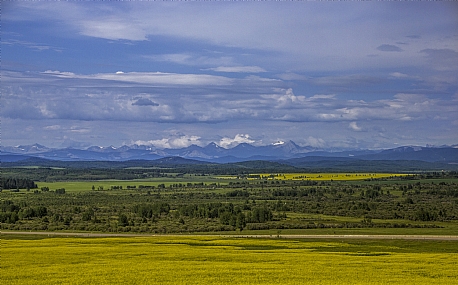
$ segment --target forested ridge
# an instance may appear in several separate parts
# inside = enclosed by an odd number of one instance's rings
[[[61,161],[36,158],[30,158],[25,160],[13,162],[1,162],[2,168],[27,167],[85,169],[87,170],[104,169],[150,168],[173,169],[180,172],[191,173],[203,172],[209,174],[233,174],[242,171],[254,172],[265,171],[292,172],[296,171],[331,172],[344,172],[348,171],[369,172],[406,172],[419,171],[423,172],[428,171],[458,171],[458,164],[441,161],[431,162],[432,161],[411,160],[405,159],[401,160],[374,160],[346,159],[338,157],[307,157],[292,159],[264,160],[249,160],[240,162],[224,163],[218,163],[188,159],[177,157],[168,157],[157,160],[139,160],[117,161]]]

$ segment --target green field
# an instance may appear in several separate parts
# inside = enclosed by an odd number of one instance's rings
[[[258,239],[187,236],[100,238],[50,238],[24,239],[24,237],[5,235],[1,243],[2,259],[1,274],[2,284],[217,284],[458,284],[458,243],[454,241],[363,240],[326,240]]]
[[[383,173],[297,173],[269,174],[266,173],[262,174],[250,174],[244,179],[237,179],[237,176],[202,176],[190,175],[176,176],[176,174],[169,174],[170,177],[151,178],[147,179],[123,180],[103,180],[81,181],[67,181],[45,182],[37,182],[38,188],[47,187],[51,190],[62,188],[70,192],[76,192],[92,190],[93,185],[97,191],[101,186],[105,190],[109,190],[113,186],[122,186],[124,190],[129,186],[135,186],[138,188],[140,185],[157,187],[158,185],[163,184],[167,187],[174,184],[180,183],[184,185],[198,183],[225,185],[232,183],[247,181],[245,182],[255,183],[258,179],[293,181],[307,180],[320,181],[340,181],[350,183],[352,182],[363,183],[368,180],[409,176],[409,174]],[[393,181],[400,182],[397,179]],[[252,177],[259,177],[257,179]]]
[[[152,179],[136,180],[106,180],[84,181],[69,181],[47,182],[37,182],[38,188],[45,187],[49,187],[50,190],[56,190],[54,189],[64,188],[66,191],[73,192],[87,191],[92,190],[92,186],[94,186],[96,190],[100,187],[103,187],[103,190],[110,190],[112,186],[122,186],[124,190],[127,189],[127,186],[136,186],[138,189],[140,185],[147,186],[151,186],[158,187],[158,185],[163,184],[167,187],[174,184],[180,183],[185,185],[188,183],[204,183],[209,184],[214,183],[218,183],[222,185],[228,184],[226,180],[222,180],[211,178],[205,177],[207,178],[156,178]]]

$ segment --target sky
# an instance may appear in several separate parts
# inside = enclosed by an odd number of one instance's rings
[[[204,146],[213,141],[226,149],[241,143],[262,145],[291,140],[301,146],[310,146],[322,149],[379,149],[410,145],[458,145],[458,2],[355,2],[223,2],[51,1],[1,1],[1,146],[12,146],[38,143],[50,147],[118,146],[140,144],[163,148],[182,148],[193,144]]]

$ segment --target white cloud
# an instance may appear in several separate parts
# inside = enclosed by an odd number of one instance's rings
[[[78,76],[75,73],[71,72],[63,72],[55,70],[47,70],[43,72],[43,74],[57,76],[55,77],[66,78],[73,78]]]
[[[197,54],[187,53],[177,53],[173,54],[146,55],[142,57],[152,61],[163,62],[168,62],[178,64],[194,66],[204,66],[225,65],[231,65],[234,63],[234,59],[229,56],[218,56],[220,57]]]
[[[350,122],[349,127],[351,130],[359,132],[363,130],[362,128],[358,126],[356,122]]]
[[[147,72],[103,73],[84,75],[69,72],[48,71],[38,74],[29,72],[25,75],[8,73],[2,74],[2,96],[2,117],[45,119],[49,118],[94,121],[106,120],[113,121],[133,121],[184,123],[204,123],[235,122],[243,120],[258,122],[265,120],[297,122],[337,121],[356,122],[363,120],[414,120],[430,118],[450,119],[457,110],[457,102],[422,94],[408,93],[399,93],[390,98],[375,100],[349,100],[335,94],[316,94],[310,97],[295,94],[292,88],[280,87],[285,85],[283,81],[255,76],[250,76],[240,79],[198,74],[156,73]]]
[[[83,75],[76,76],[77,78],[88,79],[98,79],[145,84],[153,84],[176,85],[228,85],[232,83],[231,79],[225,77],[202,74],[183,74],[173,73],[151,72],[130,72],[128,73],[117,74],[105,73],[95,74],[87,76]]]
[[[310,97],[310,100],[318,100],[322,99],[329,100],[335,99],[336,95],[334,94],[317,94]]]
[[[139,140],[132,142],[137,145],[141,145],[154,146],[160,148],[170,148],[169,140],[165,138],[164,139],[152,140],[147,141],[143,140]]]
[[[183,136],[168,138],[161,138],[163,139],[145,141],[139,140],[135,141],[134,143],[138,145],[148,145],[153,146],[160,149],[169,148],[182,148],[190,146],[194,144],[196,145],[200,145],[201,144],[200,139],[202,139],[198,136],[194,136],[182,135]]]
[[[294,95],[292,88],[288,88],[290,89],[285,90],[285,94],[278,97],[277,95],[278,107],[284,107],[282,108],[289,107],[294,107],[295,105],[304,103],[306,98],[304,97],[306,96],[298,96]]]
[[[285,80],[299,80],[304,81],[308,79],[309,78],[303,75],[291,72],[287,73],[277,74],[278,78]]]
[[[388,74],[392,77],[400,79],[409,78],[410,76],[406,74],[399,72],[395,72]]]
[[[70,132],[77,133],[89,133],[91,130],[88,128],[76,126],[72,126],[71,128],[70,126]]]
[[[223,72],[242,73],[258,73],[265,72],[267,71],[262,68],[257,66],[219,66],[221,67],[212,68],[208,69],[218,72]]]
[[[316,138],[312,136],[309,136],[305,141],[307,146],[310,146],[318,148],[322,148],[326,147],[326,141],[321,138]]]
[[[231,148],[239,144],[244,143],[248,143],[250,144],[255,142],[255,140],[251,139],[249,135],[247,134],[236,134],[234,138],[225,137],[223,138],[219,141],[218,145],[225,148]]]
[[[44,103],[43,103],[38,106],[39,111],[43,117],[48,118],[54,118],[56,117],[56,113],[55,113],[48,107],[52,107],[53,106],[49,106]]]
[[[307,106],[309,102],[306,97],[301,95],[297,96],[294,93],[292,88],[286,88],[288,89],[280,88],[272,88],[273,93],[266,95],[259,95],[263,100],[257,103],[258,105],[261,104],[266,106],[273,105],[269,108],[284,109],[302,109],[311,106]]]
[[[56,130],[60,130],[61,128],[61,126],[59,125],[49,125],[51,126],[46,126],[42,129],[48,130],[52,130],[50,131]]]
[[[83,19],[79,21],[79,25],[81,28],[81,33],[84,35],[94,37],[100,37],[102,34],[104,39],[118,40],[122,39],[125,40],[138,41],[142,41],[147,40],[147,33],[144,28],[139,25],[137,20],[136,22],[132,19],[121,19],[115,16],[113,17],[104,17],[102,22],[100,18],[92,20],[87,19]]]

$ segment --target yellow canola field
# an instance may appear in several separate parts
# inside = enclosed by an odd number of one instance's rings
[[[207,237],[131,237],[127,238],[48,238],[37,240],[3,239],[1,243],[1,275],[2,284],[172,284],[276,284],[417,284],[458,284],[457,253],[436,252],[430,253],[408,253],[396,251],[396,247],[379,245],[371,247],[372,251],[368,252],[364,245],[360,247],[343,241],[331,242],[272,239],[254,239]]]
[[[342,181],[357,180],[376,179],[393,177],[397,177],[408,176],[409,174],[383,173],[274,173],[276,174],[268,173],[262,173],[258,174],[252,174],[248,175],[248,179],[263,179],[286,180],[309,180],[326,181],[335,180]]]

